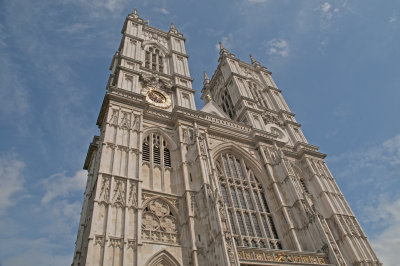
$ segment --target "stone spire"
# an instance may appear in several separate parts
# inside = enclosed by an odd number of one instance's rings
[[[175,27],[174,23],[172,21],[171,23],[171,27],[170,25],[169,33],[179,34],[178,33],[178,31]]]
[[[133,13],[130,15],[133,16],[135,18],[139,18],[139,16],[136,8],[134,8]]]
[[[210,80],[205,70],[204,73],[204,78],[203,85],[205,86],[209,84],[210,82]]]
[[[249,54],[251,61],[252,64],[255,65],[260,65],[260,63],[256,60],[255,59],[252,55],[253,54]]]
[[[266,67],[261,65],[250,53],[249,56],[251,60],[252,65],[258,68],[262,68],[268,71],[269,73],[269,71]]]
[[[231,54],[230,53],[223,45],[222,42],[219,42],[220,54],[221,55]]]

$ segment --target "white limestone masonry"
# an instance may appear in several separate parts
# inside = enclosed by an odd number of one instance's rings
[[[381,265],[370,244],[324,161],[326,155],[319,152],[317,147],[308,143],[294,114],[290,110],[271,76],[271,72],[250,56],[251,63],[242,61],[220,44],[219,64],[211,79],[204,73],[204,86],[201,92],[205,105],[200,111],[196,109],[184,38],[172,23],[168,33],[149,26],[135,11],[125,19],[121,44],[113,58],[110,68],[111,72],[105,96],[97,122],[100,132],[90,144],[84,168],[89,171],[73,261],[72,265],[113,266],[254,265]]]

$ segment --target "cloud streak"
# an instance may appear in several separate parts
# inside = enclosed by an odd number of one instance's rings
[[[288,40],[283,39],[279,38],[277,39],[273,39],[267,42],[267,53],[270,55],[274,55],[282,57],[284,57],[284,58],[289,56],[289,50],[290,52]]]
[[[372,208],[367,209],[366,211],[372,218],[374,223],[384,224],[384,230],[372,237],[370,241],[378,256],[382,261],[384,265],[393,266],[398,265],[398,258],[397,254],[400,249],[400,237],[399,239],[400,231],[400,197],[392,199],[385,199],[382,196],[378,205]]]
[[[24,181],[24,177],[22,176],[22,172],[25,167],[25,163],[15,157],[17,156],[13,154],[0,155],[0,185],[0,216],[10,207],[16,204],[15,195],[23,190]]]
[[[59,197],[63,197],[67,196],[73,192],[79,191],[83,191],[86,185],[87,171],[81,170],[76,172],[74,176],[70,177],[66,176],[65,172],[59,173],[54,174],[49,177],[42,180],[42,183],[45,189],[45,194],[40,201],[44,204],[48,203],[54,199]]]
[[[371,242],[378,256],[384,263],[384,265],[397,265],[397,251],[400,250],[400,219],[400,198],[398,195],[398,189],[400,186],[400,133],[378,144],[370,145],[369,148],[357,151],[351,151],[335,156],[328,157],[327,161],[334,168],[338,181],[346,183],[345,189],[349,191],[358,191],[363,193],[355,193],[350,195],[350,197],[357,196],[354,207],[362,225],[369,233]]]
[[[44,190],[42,196],[38,195],[32,196],[29,201],[24,202],[23,207],[19,207],[19,210],[23,210],[24,216],[29,218],[29,222],[25,222],[24,219],[19,218],[19,211],[16,214],[11,208],[3,211],[6,218],[1,220],[2,231],[0,234],[0,265],[8,266],[15,265],[68,265],[72,260],[72,252],[82,206],[82,193],[84,190],[84,178],[86,175],[85,171],[79,170],[72,177],[66,176],[64,172],[54,174],[42,181],[40,185]],[[24,165],[13,157],[9,156],[3,159],[4,155],[0,161],[1,169],[4,169],[3,164],[7,164],[9,167],[2,171],[0,176],[3,182],[3,176],[11,177],[18,176],[18,180],[25,180],[19,171],[9,169],[21,169]],[[12,195],[21,198],[22,186],[21,182],[19,183],[1,187],[1,196],[3,197],[4,190],[9,189],[13,193],[7,197],[12,199]],[[31,233],[26,236],[21,236],[21,232],[27,231]],[[34,194],[32,187],[26,189],[28,193]],[[12,206],[9,203],[7,207]],[[30,231],[34,228],[34,232]]]

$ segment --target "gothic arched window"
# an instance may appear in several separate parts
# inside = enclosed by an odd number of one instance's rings
[[[261,184],[250,168],[246,165],[245,161],[229,153],[224,153],[218,157],[216,163],[218,178],[223,200],[228,209],[228,214],[232,232],[234,236],[236,245],[246,247],[253,247],[273,249],[282,249],[269,207]]]
[[[170,193],[172,188],[171,183],[172,164],[170,150],[167,142],[162,135],[154,132],[149,134],[143,139],[142,148],[142,171],[143,185],[147,188],[153,189],[160,190]]]
[[[142,145],[143,155],[143,161],[155,164],[164,166],[171,167],[170,151],[169,150],[166,142],[162,137],[162,136],[154,133],[153,134],[149,134],[144,140]],[[163,156],[161,156],[161,150],[163,150]],[[152,150],[152,153],[150,153],[150,150]]]
[[[164,72],[164,70],[163,57],[159,49],[155,47],[149,47],[148,50],[145,51],[145,68],[151,69],[151,70],[160,72]]]
[[[230,96],[227,89],[226,89],[222,92],[221,97],[221,106],[224,112],[228,114],[231,119],[234,117],[235,113],[233,109],[233,104]]]
[[[257,86],[255,82],[253,82],[247,81],[248,85],[253,97],[253,99],[257,101],[258,106],[268,108],[268,104],[265,98],[261,89]]]

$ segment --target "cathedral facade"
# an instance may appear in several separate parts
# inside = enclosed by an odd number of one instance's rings
[[[123,36],[118,50],[114,55],[110,68],[111,72],[106,93],[97,122],[100,131],[90,144],[84,168],[89,171],[73,261],[72,265],[117,266],[135,265],[139,266],[236,265],[381,265],[369,242],[324,161],[326,155],[319,152],[316,146],[309,144],[271,76],[271,72],[250,56],[251,63],[243,62],[220,44],[219,65],[210,79],[205,72],[202,95],[205,105],[200,111],[196,109],[184,38],[172,23],[168,33],[151,27],[135,11],[127,16],[122,30]]]

